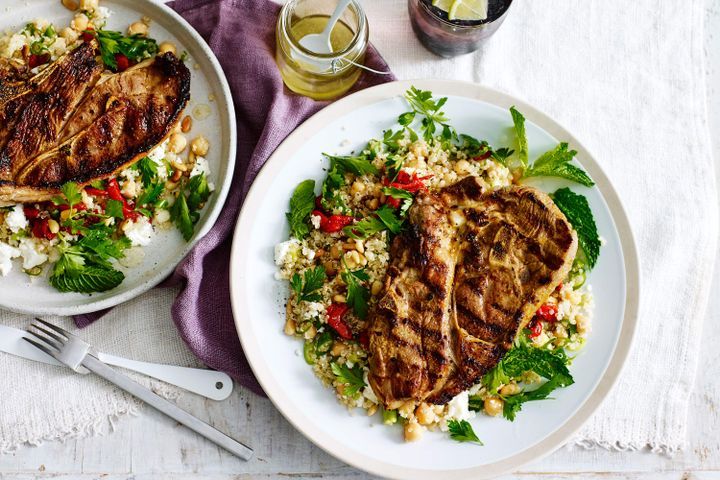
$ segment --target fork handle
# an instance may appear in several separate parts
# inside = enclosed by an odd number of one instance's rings
[[[86,368],[141,400],[180,423],[244,460],[249,460],[254,452],[249,448],[226,435],[183,410],[176,405],[161,397],[150,390],[108,366],[90,354],[85,357],[82,363]]]

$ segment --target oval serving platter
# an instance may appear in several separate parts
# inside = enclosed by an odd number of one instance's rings
[[[215,56],[202,38],[183,18],[166,6],[150,0],[102,0],[101,5],[111,11],[105,28],[124,32],[128,25],[146,16],[151,19],[150,36],[159,42],[170,41],[176,45],[178,52],[186,51],[188,55],[187,64],[191,72],[191,98],[183,115],[193,115],[192,137],[202,134],[209,139],[211,147],[207,157],[211,171],[208,180],[215,185],[215,189],[204,209],[190,241],[186,242],[175,228],[158,231],[150,245],[143,247],[145,255],[141,264],[128,268],[119,267],[127,276],[121,285],[110,291],[88,295],[58,292],[47,283],[47,273],[38,277],[31,277],[23,273],[17,260],[12,271],[5,277],[0,277],[0,307],[17,312],[41,315],[74,315],[108,308],[136,297],[153,287],[168,276],[198,240],[208,232],[215,222],[223,205],[232,180],[236,151],[236,129],[232,99],[226,78]],[[21,29],[27,22],[41,17],[60,27],[68,26],[74,13],[63,7],[59,0],[41,0],[30,2],[20,2],[12,8],[4,9],[0,23],[0,29],[14,31]],[[211,112],[204,119],[192,114],[193,110],[200,105],[208,106]]]
[[[386,477],[416,479],[486,478],[515,469],[560,447],[590,417],[610,391],[628,354],[635,329],[639,290],[638,262],[630,226],[618,196],[597,161],[568,131],[534,108],[510,96],[470,83],[451,81],[420,80],[389,83],[362,91],[333,103],[300,126],[275,151],[257,177],[247,197],[237,223],[231,258],[231,298],[236,325],[246,357],[264,390],[283,415],[310,440],[334,456],[358,468]],[[601,235],[605,240],[598,263],[589,276],[595,297],[593,329],[584,348],[570,366],[577,383],[553,393],[554,400],[526,404],[514,422],[479,415],[471,421],[484,446],[454,442],[445,434],[426,433],[420,442],[403,443],[401,428],[383,426],[378,416],[352,415],[337,402],[332,391],[325,388],[302,359],[300,342],[283,334],[284,302],[288,293],[285,283],[274,279],[273,245],[287,239],[288,229],[283,212],[287,211],[289,198],[296,184],[309,177],[322,182],[325,164],[321,152],[345,154],[363,147],[368,139],[382,136],[382,131],[394,127],[398,115],[408,109],[401,95],[412,85],[449,98],[444,109],[456,130],[488,141],[495,146],[512,146],[510,106],[515,105],[527,118],[526,126],[531,160],[564,140],[579,152],[577,159],[597,184],[592,188],[572,185],[589,199]],[[548,192],[568,184],[560,180],[544,179],[532,184]]]

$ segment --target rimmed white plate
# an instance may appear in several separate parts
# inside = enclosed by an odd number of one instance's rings
[[[195,228],[195,234],[187,243],[175,228],[159,231],[151,244],[144,248],[145,255],[142,263],[131,268],[122,268],[126,277],[121,285],[111,291],[89,295],[58,292],[47,283],[46,275],[31,278],[21,271],[19,262],[15,261],[13,270],[7,277],[0,277],[0,307],[22,313],[68,315],[84,313],[111,307],[140,295],[167,277],[198,240],[208,232],[215,222],[225,200],[233,174],[236,151],[236,129],[232,99],[226,78],[215,56],[200,35],[181,17],[169,8],[149,0],[102,0],[101,5],[112,11],[105,28],[125,32],[128,25],[146,16],[151,19],[150,35],[159,42],[168,41],[175,43],[178,53],[188,51],[187,65],[191,72],[191,98],[184,113],[194,116],[193,127],[189,135],[193,137],[201,134],[210,140],[211,147],[207,157],[211,171],[209,178],[216,188],[205,208],[201,212],[201,218]],[[0,30],[18,31],[29,21],[42,18],[52,22],[59,30],[70,24],[74,14],[62,6],[59,0],[35,0],[31,2],[14,2],[12,9],[1,7]],[[209,116],[195,114],[199,105],[201,111],[209,109]]]
[[[231,260],[231,298],[237,329],[246,355],[259,382],[278,409],[305,436],[332,455],[356,467],[386,477],[416,479],[486,478],[514,469],[559,447],[589,418],[609,392],[627,356],[636,323],[639,280],[637,258],[629,224],[618,197],[598,163],[574,136],[541,112],[519,100],[475,84],[451,81],[421,80],[389,83],[356,93],[325,108],[293,132],[272,155],[256,179],[246,199],[236,227]],[[292,189],[307,177],[321,181],[325,174],[321,152],[346,153],[363,147],[369,138],[377,137],[386,129],[394,127],[398,114],[408,109],[401,95],[412,85],[450,98],[444,108],[454,128],[499,146],[512,146],[510,106],[515,105],[526,117],[531,159],[556,145],[558,141],[567,141],[579,152],[578,159],[597,184],[593,189],[572,184],[572,189],[588,197],[604,242],[598,264],[587,279],[593,287],[596,305],[593,329],[584,351],[575,359],[571,368],[577,383],[552,394],[556,399],[526,404],[514,423],[481,415],[471,421],[485,446],[456,443],[443,434],[426,433],[422,441],[405,445],[400,427],[384,427],[377,417],[366,418],[359,410],[353,417],[337,402],[333,392],[322,386],[302,359],[300,342],[283,334],[285,286],[274,279],[273,246],[287,238],[288,230],[284,215]],[[553,180],[533,183],[550,192],[567,183]]]

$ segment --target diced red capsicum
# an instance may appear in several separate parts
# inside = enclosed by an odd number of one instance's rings
[[[90,25],[87,30],[84,31],[81,35],[82,40],[86,42],[90,42],[91,41],[95,38],[94,30]]]
[[[418,177],[417,173],[410,174],[403,170],[401,170],[394,181],[390,182],[386,179],[384,183],[388,184],[389,186],[407,191],[411,193],[415,193],[426,188],[423,181],[432,177],[432,174],[421,177]]]
[[[43,238],[48,240],[52,240],[57,235],[49,230],[48,218],[37,218],[32,221],[31,230],[33,235],[37,238]]]
[[[354,219],[353,217],[344,215],[332,215],[328,216],[319,210],[314,210],[311,215],[320,216],[320,231],[327,233],[333,233],[342,230],[344,227],[353,223]]]
[[[369,336],[367,330],[363,330],[365,331],[360,332],[358,336],[358,343],[364,347],[366,350],[369,346]]]
[[[116,179],[113,178],[107,181],[107,187],[106,191],[110,199],[122,202],[122,208],[123,214],[126,219],[136,220],[139,214],[135,212],[133,206],[125,199],[121,193],[119,185]]]
[[[128,57],[120,53],[114,54],[114,57],[117,65],[116,70],[118,72],[122,72],[129,68],[132,64]]]
[[[95,188],[93,187],[85,187],[85,191],[90,195],[97,197],[106,197],[108,196],[108,192],[104,190]]]
[[[31,220],[36,218],[40,215],[40,210],[34,207],[27,207],[27,206],[23,208],[24,214],[26,218]]]
[[[49,62],[51,57],[49,53],[44,53],[42,54],[31,54],[28,59],[28,65],[30,69],[37,67],[37,66],[45,64]]]
[[[536,316],[531,322],[529,326],[530,332],[529,337],[532,338],[536,338],[541,334],[543,330],[542,325],[538,318]]]
[[[488,158],[492,155],[492,151],[490,150],[489,150],[484,153],[478,156],[473,158],[473,160],[478,161],[484,160]]]
[[[548,322],[555,322],[557,319],[558,310],[556,305],[550,304],[544,304],[537,310],[536,315],[541,319]]]
[[[346,304],[337,303],[333,303],[327,307],[328,325],[335,330],[340,337],[347,340],[352,339],[352,333],[349,327],[343,318],[343,317],[349,308]]]

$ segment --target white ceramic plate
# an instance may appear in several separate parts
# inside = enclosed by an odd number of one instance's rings
[[[554,450],[584,423],[610,390],[627,355],[635,327],[638,299],[638,270],[636,253],[628,222],[617,195],[596,161],[571,134],[534,108],[514,98],[474,84],[460,82],[426,80],[391,83],[362,91],[328,106],[297,129],[277,149],[257,177],[247,197],[236,228],[231,260],[231,297],[236,324],[246,356],[266,393],[287,419],[314,443],[347,463],[381,476],[414,479],[484,478],[508,471]],[[485,139],[495,146],[512,146],[510,106],[515,105],[526,117],[531,160],[563,140],[579,151],[578,159],[598,185],[592,189],[572,184],[572,189],[587,195],[601,234],[606,239],[597,265],[588,278],[595,295],[596,306],[592,332],[586,347],[570,367],[577,383],[554,393],[555,400],[527,403],[514,422],[480,415],[471,422],[485,446],[457,443],[444,434],[426,433],[420,442],[404,444],[400,426],[384,427],[377,416],[369,418],[360,413],[352,416],[336,400],[333,392],[323,387],[302,359],[300,341],[282,334],[287,286],[274,279],[273,246],[289,235],[284,214],[292,191],[299,182],[309,177],[321,181],[325,174],[321,152],[346,153],[362,148],[369,138],[380,136],[383,130],[394,127],[398,114],[408,109],[401,95],[412,85],[450,98],[444,108],[457,131]],[[553,191],[566,182],[550,180],[533,183],[544,190]]]
[[[152,20],[149,34],[159,42],[167,40],[176,44],[178,52],[187,51],[189,55],[187,64],[191,72],[191,98],[184,114],[191,114],[198,105],[210,106],[210,115],[201,120],[195,114],[190,136],[203,135],[210,140],[211,148],[207,157],[212,172],[208,180],[215,184],[216,189],[202,212],[191,242],[186,242],[175,228],[158,232],[152,243],[145,248],[144,262],[131,268],[123,268],[126,278],[120,286],[107,292],[88,295],[58,292],[47,283],[46,275],[34,278],[23,273],[16,259],[12,273],[0,279],[0,307],[23,313],[69,315],[88,312],[110,307],[131,299],[151,288],[167,277],[197,241],[209,231],[223,206],[232,177],[236,152],[236,136],[233,104],[228,85],[218,61],[200,35],[183,19],[168,7],[145,0],[102,0],[101,5],[113,11],[107,22],[107,29],[126,31],[128,25],[146,16]],[[41,18],[51,21],[59,30],[70,24],[74,14],[62,6],[60,0],[35,0],[28,2],[16,0],[11,7],[1,6],[0,31],[21,29],[28,21]]]

